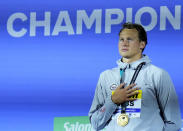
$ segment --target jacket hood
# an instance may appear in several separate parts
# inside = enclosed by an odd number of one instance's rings
[[[142,63],[142,62],[146,62],[144,63],[147,64],[151,63],[151,61],[148,56],[144,55],[141,56],[143,57],[138,60],[134,62],[130,63],[125,63],[120,60],[122,59],[117,60],[117,63],[118,67],[124,69],[129,68],[136,69],[138,65]]]

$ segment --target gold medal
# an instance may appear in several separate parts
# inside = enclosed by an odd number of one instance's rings
[[[117,118],[117,124],[120,126],[126,126],[127,125],[129,120],[128,115],[127,115],[124,113],[120,114]]]

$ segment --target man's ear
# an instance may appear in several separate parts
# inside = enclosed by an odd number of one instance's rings
[[[146,44],[144,43],[146,42],[142,41],[140,43],[140,49],[144,49]]]

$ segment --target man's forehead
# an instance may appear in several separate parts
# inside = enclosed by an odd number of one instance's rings
[[[123,29],[121,33],[120,32],[120,37],[127,36],[136,37],[137,36],[138,38],[138,31],[135,29]]]

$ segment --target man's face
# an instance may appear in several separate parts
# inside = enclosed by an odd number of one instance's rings
[[[142,50],[145,46],[145,42],[139,40],[138,35],[138,31],[135,29],[125,29],[120,33],[119,40],[119,45],[118,43],[119,51],[120,55],[123,56],[124,59],[128,59],[132,61],[137,59],[137,58],[141,56],[142,52]]]

